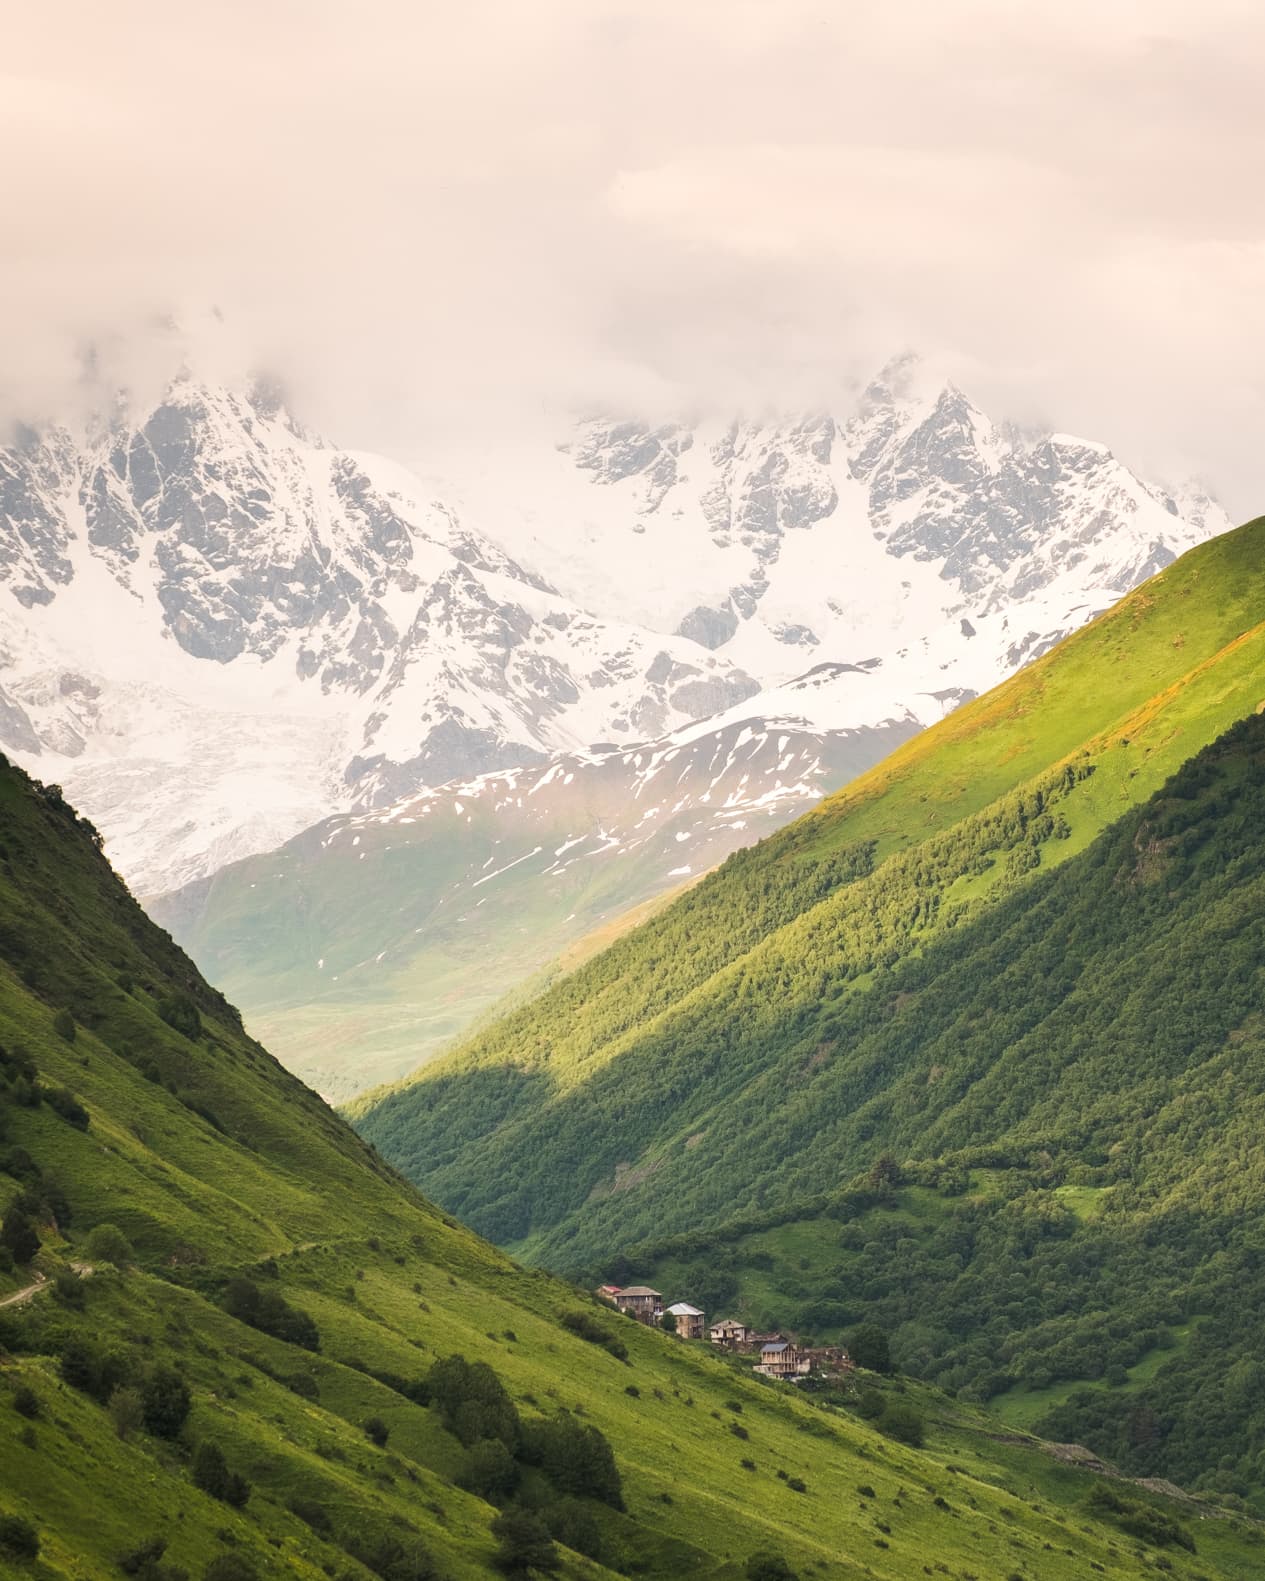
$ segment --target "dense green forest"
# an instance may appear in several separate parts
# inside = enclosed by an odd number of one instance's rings
[[[1258,522],[1192,554],[1021,676],[932,731],[798,825],[727,864],[692,894],[415,1082],[358,1108],[357,1125],[442,1201],[502,1242],[567,1273],[669,1272],[715,1311],[725,1302],[829,1336],[870,1317],[892,1330],[902,1364],[974,1399],[1027,1400],[1051,1433],[1085,1440],[1137,1470],[1254,1497],[1264,1483],[1265,1401],[1252,1368],[1253,1335],[1265,1296],[1251,1223],[1265,1196],[1254,1144],[1265,1087],[1260,1046],[1262,730],[1265,525]],[[880,1163],[885,1192],[931,1194],[926,1218],[854,1194]],[[801,1254],[780,1254],[778,1224]]]
[[[46,1581],[133,1575],[147,1581],[374,1581],[445,1581],[542,1573],[589,1581],[617,1575],[731,1581],[757,1576],[895,1579],[930,1569],[960,1576],[1143,1577],[1161,1566],[1182,1580],[1244,1581],[1259,1572],[1262,1534],[1213,1503],[1194,1505],[1062,1465],[1029,1437],[1000,1443],[978,1407],[905,1381],[872,1378],[861,1393],[814,1397],[754,1378],[744,1364],[622,1318],[584,1292],[514,1263],[428,1204],[244,1032],[235,1013],[136,906],[105,864],[98,838],[53,788],[40,787],[0,761],[0,1573]]]
[[[851,1087],[854,1103],[825,1139],[827,1157],[854,1156],[858,1137],[881,1135],[893,1150],[842,1191],[798,1157],[772,1172],[764,1149],[786,1130],[772,1117],[745,1116],[756,1168],[786,1207],[708,1232],[656,1239],[602,1267],[612,1276],[667,1279],[705,1299],[831,1336],[864,1319],[889,1330],[900,1365],[973,1399],[1046,1403],[1028,1416],[1048,1436],[1085,1442],[1135,1471],[1259,1500],[1265,1481],[1265,1373],[1259,1365],[1258,1317],[1265,1307],[1260,1210],[1265,1198],[1265,1158],[1259,1146],[1265,1102],[1265,717],[1244,720],[1078,858],[933,944],[841,1017],[834,1081]]]

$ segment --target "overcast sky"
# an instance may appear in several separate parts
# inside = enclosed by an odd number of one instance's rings
[[[1265,421],[1265,7],[1229,0],[927,1],[809,4],[796,0],[579,0],[219,1],[197,4],[65,0],[9,10],[0,62],[0,413],[38,415],[65,403],[86,338],[129,379],[153,378],[160,365],[143,323],[158,310],[218,303],[230,328],[219,357],[275,364],[292,380],[301,406],[337,438],[419,458],[457,432],[494,437],[579,403],[666,411],[830,400],[901,347],[921,348],[995,413],[1102,437],[1144,467],[1205,473],[1238,515],[1265,509],[1257,462]]]

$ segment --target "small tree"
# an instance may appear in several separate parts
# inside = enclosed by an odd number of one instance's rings
[[[770,1551],[762,1551],[751,1556],[746,1567],[746,1581],[798,1581],[798,1577],[784,1557]]]
[[[86,1304],[86,1287],[79,1275],[69,1269],[59,1269],[54,1276],[53,1285],[53,1293],[60,1303],[71,1308],[80,1309]]]
[[[229,1473],[226,1460],[220,1447],[211,1441],[204,1441],[198,1445],[193,1459],[192,1468],[193,1481],[198,1488],[215,1498],[222,1499],[228,1483]]]
[[[203,1572],[203,1581],[258,1581],[259,1572],[253,1560],[245,1555],[225,1552],[210,1561]]]
[[[388,1441],[390,1431],[386,1422],[379,1416],[374,1415],[364,1422],[364,1431],[368,1439],[379,1448],[385,1447]]]
[[[678,1326],[676,1315],[669,1311],[665,1311],[662,1317],[661,1324],[661,1328],[665,1333],[676,1334]]]
[[[167,1542],[164,1537],[157,1535],[145,1541],[133,1549],[119,1556],[118,1564],[123,1573],[130,1576],[146,1576],[154,1573],[167,1548]]]
[[[487,1439],[475,1444],[470,1452],[469,1464],[461,1482],[462,1486],[479,1497],[498,1503],[513,1494],[519,1482],[519,1467],[500,1439]]]
[[[122,1386],[114,1389],[109,1399],[109,1410],[117,1436],[125,1442],[144,1426],[144,1411],[141,1393],[138,1389],[128,1386]]]
[[[37,1531],[29,1521],[15,1515],[0,1515],[0,1556],[16,1560],[34,1560],[39,1556],[41,1545]]]
[[[41,1248],[41,1242],[29,1218],[17,1204],[13,1204],[6,1212],[0,1226],[0,1244],[8,1249],[15,1263],[21,1265],[29,1264]]]
[[[133,1250],[126,1236],[114,1225],[107,1222],[96,1225],[88,1234],[85,1245],[87,1256],[94,1263],[109,1263],[122,1268],[133,1260]]]
[[[190,997],[185,993],[177,991],[162,996],[157,1003],[158,1014],[165,1023],[189,1039],[195,1040],[201,1036],[202,1025],[198,1009]]]
[[[173,1439],[178,1436],[188,1416],[191,1406],[191,1396],[183,1377],[171,1366],[158,1366],[146,1377],[141,1388],[143,1424],[147,1431],[158,1437]]]
[[[491,1530],[499,1545],[494,1562],[503,1573],[512,1577],[526,1577],[532,1569],[549,1573],[559,1570],[560,1565],[558,1551],[545,1524],[528,1510],[512,1508],[493,1521]]]
[[[246,1479],[231,1470],[220,1448],[212,1442],[205,1441],[198,1446],[193,1462],[192,1474],[195,1485],[211,1496],[237,1508],[245,1507],[250,1495],[250,1485]]]
[[[13,1395],[13,1405],[18,1414],[29,1420],[37,1419],[41,1413],[41,1404],[38,1396],[28,1385],[20,1384],[15,1389]]]
[[[867,1322],[857,1326],[848,1337],[848,1348],[850,1356],[857,1366],[881,1373],[890,1373],[892,1369],[889,1340],[886,1333],[878,1324]]]
[[[568,1497],[544,1507],[540,1513],[555,1541],[600,1563],[606,1563],[606,1545],[602,1529],[591,1506],[584,1501]]]
[[[893,1401],[886,1408],[878,1423],[880,1430],[889,1436],[913,1447],[922,1447],[925,1435],[924,1419],[912,1406]]]
[[[76,1023],[71,1013],[64,1008],[58,1010],[53,1017],[53,1028],[57,1035],[69,1043],[74,1043],[76,1035]]]

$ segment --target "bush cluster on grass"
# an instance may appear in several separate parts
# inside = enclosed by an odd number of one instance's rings
[[[222,1450],[214,1442],[202,1441],[195,1452],[192,1465],[192,1475],[195,1485],[211,1496],[236,1508],[243,1508],[250,1498],[250,1484],[244,1477],[230,1469]]]
[[[612,1334],[602,1322],[582,1310],[564,1313],[561,1319],[563,1326],[588,1342],[604,1348],[618,1360],[625,1362],[629,1359],[627,1347],[623,1340]]]
[[[232,1278],[225,1289],[224,1306],[231,1316],[273,1337],[312,1351],[320,1350],[320,1337],[316,1324],[309,1314],[289,1304],[277,1289],[269,1286],[263,1288],[245,1276]]]

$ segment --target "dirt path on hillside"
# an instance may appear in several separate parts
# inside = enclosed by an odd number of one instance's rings
[[[35,1282],[0,1300],[0,1308],[23,1304],[27,1302],[48,1285],[47,1277],[41,1274],[37,1278]]]
[[[5,1297],[0,1299],[0,1309],[24,1304],[32,1300],[37,1294],[52,1288],[52,1283],[46,1275],[39,1273],[33,1283]],[[81,1280],[91,1278],[95,1270],[92,1265],[81,1262],[71,1262],[69,1266]]]

